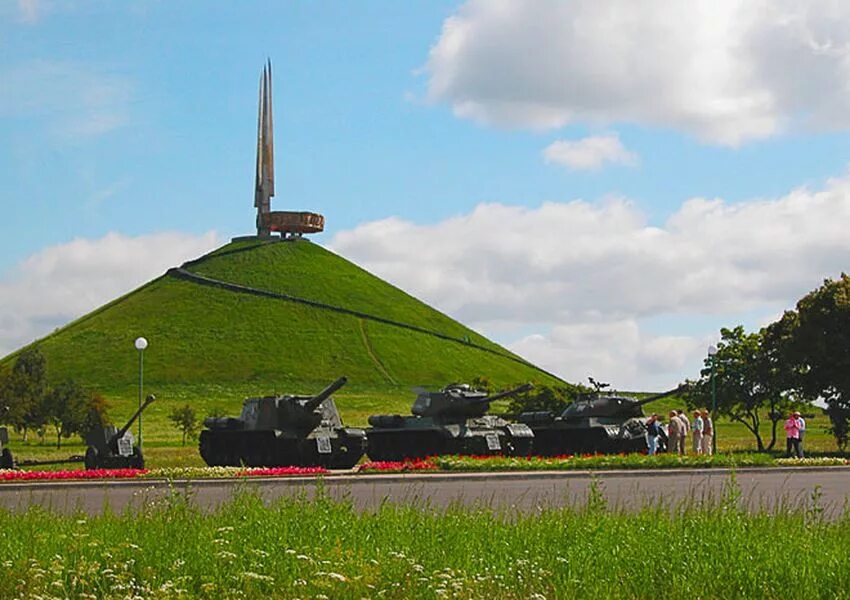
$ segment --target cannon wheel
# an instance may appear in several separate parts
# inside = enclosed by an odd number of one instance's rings
[[[133,455],[129,459],[129,467],[135,469],[144,469],[145,463],[142,451],[139,447],[134,447]]]
[[[13,469],[15,466],[14,459],[10,449],[4,448],[0,454],[0,468],[7,469]]]
[[[100,463],[99,454],[96,448],[92,446],[89,446],[86,451],[84,459],[85,470],[94,470],[100,468]]]

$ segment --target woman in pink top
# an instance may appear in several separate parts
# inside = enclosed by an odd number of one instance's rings
[[[786,433],[786,457],[791,457],[793,449],[793,455],[798,458],[802,458],[802,454],[800,444],[800,424],[794,414],[789,414],[789,418],[785,421],[784,426]]]

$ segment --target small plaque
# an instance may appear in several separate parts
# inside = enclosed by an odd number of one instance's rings
[[[317,437],[316,439],[318,454],[331,454],[332,450],[331,442],[329,437]]]
[[[488,449],[489,450],[501,450],[501,447],[499,437],[497,434],[487,434],[485,437]]]
[[[132,436],[125,435],[117,441],[118,450],[118,454],[123,457],[128,457],[132,456],[133,452],[133,440]]]

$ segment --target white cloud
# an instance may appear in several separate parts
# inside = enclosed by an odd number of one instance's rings
[[[561,372],[574,381],[587,383],[586,376],[593,376],[598,380],[609,381],[620,389],[659,391],[673,387],[686,377],[697,375],[693,367],[704,357],[710,337],[661,335],[647,334],[634,319],[555,326],[544,335],[538,334],[529,335],[511,344],[510,349],[552,372]]]
[[[0,357],[70,321],[160,275],[169,268],[207,252],[220,244],[219,236],[213,231],[199,236],[173,232],[166,232],[132,237],[112,232],[99,239],[76,239],[67,243],[46,248],[24,260],[0,281]]]
[[[22,22],[29,24],[34,24],[40,20],[42,12],[42,3],[38,0],[18,0],[18,5],[19,17]]]
[[[790,127],[847,130],[850,124],[850,34],[850,3],[827,0],[692,0],[688,1],[578,0],[470,0],[446,21],[426,63],[429,99],[450,103],[457,115],[503,126],[552,129],[572,122],[603,123],[627,122],[680,129],[715,143],[734,145],[750,140],[772,136]]]
[[[850,180],[850,176],[830,180],[821,190],[797,189],[783,197],[729,204],[717,199],[690,198],[660,227],[649,225],[641,211],[623,198],[595,204],[580,201],[544,204],[538,208],[481,203],[472,212],[431,225],[418,225],[395,218],[368,223],[334,236],[331,248],[464,322],[487,331],[497,331],[510,346],[569,378],[583,377],[587,367],[578,372],[557,357],[587,356],[581,361],[628,371],[630,364],[643,373],[629,382],[638,386],[650,374],[667,374],[671,379],[695,373],[676,371],[676,356],[702,347],[715,330],[650,333],[643,331],[648,320],[676,316],[733,319],[723,325],[735,325],[739,315],[777,314],[827,277],[836,276],[850,264]],[[565,342],[575,336],[583,342],[574,348]],[[527,333],[507,339],[510,330]],[[587,331],[599,332],[596,343]],[[529,338],[529,330],[545,336]]]
[[[605,163],[620,164],[630,166],[636,165],[638,161],[637,155],[631,152],[625,148],[616,134],[608,134],[604,135],[587,137],[579,140],[557,140],[544,149],[543,156],[546,163],[553,163],[562,165],[574,170],[597,170]]]
[[[99,136],[124,126],[129,122],[129,107],[133,92],[133,84],[126,77],[103,72],[87,65],[70,61],[54,61],[36,60],[0,71],[0,81],[5,82],[0,88],[0,117],[31,118],[43,119],[51,133],[66,141]]]

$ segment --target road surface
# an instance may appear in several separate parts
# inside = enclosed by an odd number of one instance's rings
[[[100,513],[106,507],[117,512],[159,501],[172,494],[191,493],[194,502],[207,509],[213,509],[242,489],[254,490],[268,500],[301,494],[313,495],[319,486],[333,497],[349,499],[359,511],[373,509],[385,501],[408,503],[439,509],[453,503],[532,511],[542,507],[585,504],[592,487],[604,497],[610,507],[631,510],[658,504],[674,507],[684,502],[718,502],[727,496],[731,479],[740,493],[739,503],[751,509],[776,510],[790,506],[808,506],[817,501],[831,517],[839,517],[850,498],[850,468],[843,467],[739,469],[733,473],[729,469],[649,471],[450,473],[383,475],[332,474],[321,478],[303,477],[219,479],[166,481],[160,480],[125,480],[70,482],[0,483],[0,506],[17,512],[35,504],[63,512],[85,511],[90,514]]]

